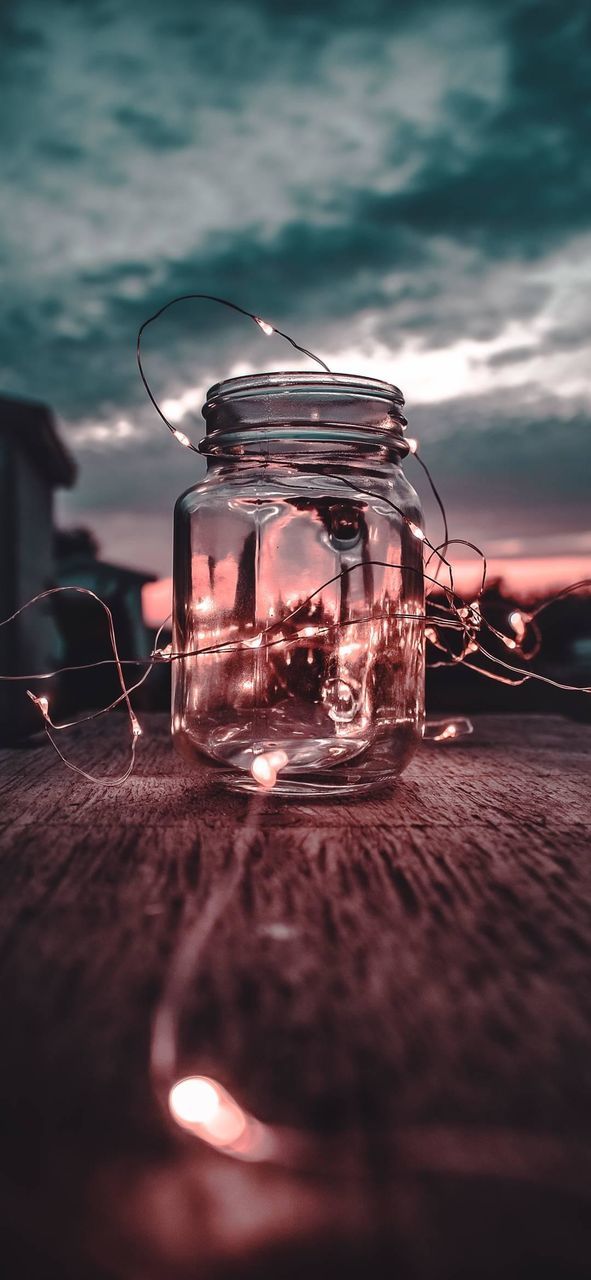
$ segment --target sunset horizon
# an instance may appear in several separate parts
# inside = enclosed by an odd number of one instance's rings
[[[590,584],[587,590],[591,591],[591,554],[567,556],[562,555],[539,557],[493,557],[487,561],[487,587],[499,582],[506,593],[522,603],[529,603],[559,591],[572,584],[588,579]],[[172,577],[165,577],[144,585],[142,589],[142,600],[144,619],[148,627],[155,629],[162,625],[170,615],[172,607]],[[480,588],[482,579],[482,570],[476,566],[474,561],[456,559],[453,564],[455,585],[458,592],[467,599],[472,598]]]

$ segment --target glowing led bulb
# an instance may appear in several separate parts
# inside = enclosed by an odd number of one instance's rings
[[[256,649],[260,647],[264,638],[261,632],[255,636],[245,641],[246,645],[252,649]]]
[[[170,1109],[174,1117],[179,1123],[188,1125],[211,1123],[220,1106],[218,1091],[213,1082],[203,1077],[189,1077],[177,1082],[170,1091],[169,1100]]]
[[[265,335],[270,336],[274,333],[273,327],[267,322],[259,317],[255,317],[256,322]]]
[[[36,696],[31,690],[26,690],[27,694],[30,699],[40,710],[44,718],[47,718],[49,705],[47,697],[43,696]]]
[[[181,431],[175,429],[173,434],[180,444],[186,447],[191,447],[191,442],[187,435]]]
[[[439,736],[439,740],[445,740],[450,739],[456,737],[457,733],[457,729],[455,724],[449,723],[443,730]]]
[[[482,619],[480,611],[478,601],[473,601],[470,605],[463,606],[458,609],[458,615],[461,619],[469,621],[473,626],[480,626]]]
[[[448,742],[468,735],[473,732],[473,724],[468,718],[460,717],[452,721],[427,721],[424,727],[423,736],[425,740],[435,742]]]
[[[417,525],[408,519],[407,523],[410,530],[414,537],[421,541],[425,540],[425,535],[423,530]]]
[[[131,715],[132,734],[134,739],[136,739],[142,735],[142,729],[140,724],[135,714],[132,710]]]
[[[522,640],[525,634],[527,618],[520,610],[513,610],[510,614],[508,620],[516,635],[518,640]]]
[[[251,767],[252,776],[260,785],[267,789],[272,789],[276,782],[277,774],[288,762],[288,757],[284,750],[279,750],[272,752],[265,752],[258,755],[254,758]]]
[[[170,1088],[168,1100],[171,1115],[178,1125],[211,1146],[227,1155],[246,1160],[267,1159],[274,1148],[272,1132],[254,1117],[248,1114],[222,1085],[210,1078],[202,1076],[190,1076],[180,1080]]]
[[[406,442],[409,448],[410,454],[415,454],[418,452],[419,444],[417,439],[407,437]]]

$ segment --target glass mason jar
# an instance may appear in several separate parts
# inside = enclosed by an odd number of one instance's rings
[[[180,496],[175,508],[173,651],[184,656],[173,661],[172,737],[183,754],[205,756],[226,768],[222,779],[232,787],[250,790],[274,786],[280,794],[299,797],[362,792],[388,782],[407,765],[420,739],[424,712],[424,604],[421,506],[400,465],[407,452],[401,392],[388,383],[348,375],[289,372],[233,378],[211,387],[204,407],[207,434],[200,447],[207,457],[207,476]]]

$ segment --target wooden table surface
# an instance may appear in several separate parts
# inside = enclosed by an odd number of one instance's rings
[[[193,771],[172,752],[164,716],[147,717],[136,774],[121,789],[89,785],[66,771],[46,743],[0,753],[0,848],[2,929],[0,1095],[2,1142],[0,1199],[8,1277],[186,1280],[195,1277],[395,1276],[401,1280],[587,1277],[591,1260],[589,805],[591,726],[551,717],[480,717],[473,737],[448,746],[426,745],[392,792],[355,803],[296,804],[219,792],[211,771]],[[188,968],[182,995],[175,998],[192,1070],[215,1077],[277,1133],[277,1163],[245,1163],[217,1153],[174,1127],[157,1099],[149,1068],[151,1028],[156,1008],[170,1005],[171,963],[180,942]],[[91,738],[77,730],[67,745],[78,760],[100,772],[117,771],[124,754],[124,720],[114,715],[99,724]],[[306,1159],[294,1169],[286,1130],[299,1133]]]

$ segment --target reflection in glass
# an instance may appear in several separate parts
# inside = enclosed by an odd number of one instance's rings
[[[407,450],[402,432],[401,397],[395,387],[342,376],[286,374],[236,379],[211,390],[206,404],[208,475],[178,500],[175,519],[174,650],[188,656],[174,663],[173,732],[178,747],[189,756],[199,753],[226,767],[231,785],[249,789],[274,786],[284,794],[353,793],[385,783],[404,768],[417,745],[422,728],[424,668],[422,544],[413,533],[422,520],[418,498],[399,465]]]

